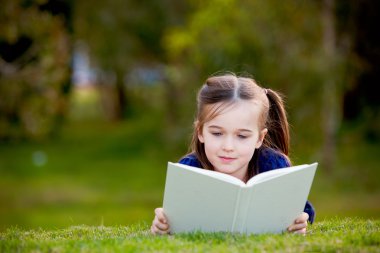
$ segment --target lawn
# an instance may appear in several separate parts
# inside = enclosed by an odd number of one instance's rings
[[[380,252],[380,221],[355,218],[335,218],[318,222],[311,226],[306,236],[288,233],[280,234],[245,235],[226,233],[203,233],[199,232],[166,236],[154,236],[149,233],[147,224],[124,226],[72,226],[67,228],[46,230],[42,229],[32,230],[24,230],[17,228],[10,228],[0,234],[0,252],[7,252],[138,252]]]
[[[0,145],[0,231],[11,225],[17,225],[27,228],[53,228],[79,224],[96,225],[103,225],[127,224],[151,219],[153,209],[161,204],[165,177],[167,160],[175,159],[178,154],[166,155],[169,153],[160,141],[160,137],[142,122],[129,123],[129,122],[110,124],[95,122],[77,124],[74,123],[64,128],[62,136],[55,140],[38,143],[21,143]]]

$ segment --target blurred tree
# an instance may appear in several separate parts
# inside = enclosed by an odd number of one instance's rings
[[[126,1],[122,0],[102,1],[75,1],[75,16],[74,23],[76,39],[84,41],[89,45],[91,55],[96,63],[104,74],[100,76],[100,85],[106,96],[118,98],[113,100],[107,100],[115,103],[107,113],[107,116],[111,119],[118,120],[126,117],[136,104],[130,102],[134,100],[132,92],[126,92],[126,78],[127,74],[133,72],[133,68],[156,66],[166,62],[165,55],[161,42],[162,34],[168,26],[181,22],[182,16],[186,11],[185,5],[184,1],[164,1],[158,0],[136,1]]]
[[[337,48],[335,22],[335,0],[324,0],[322,6],[321,16],[323,27],[323,44],[325,59],[326,73],[331,74],[324,79],[323,86],[323,102],[322,100],[323,108],[322,112],[323,126],[323,163],[324,167],[329,171],[335,166],[337,132],[341,119],[341,114],[339,111],[342,99],[343,92],[337,82],[337,78],[341,77],[337,68],[337,58],[338,60]]]
[[[356,122],[364,126],[363,133],[367,140],[372,141],[380,141],[380,95],[376,91],[380,81],[380,36],[377,25],[380,19],[380,2],[372,0],[337,0],[337,5],[336,12],[337,18],[338,44],[340,49],[345,51],[347,56],[345,79],[346,85],[346,91],[344,96],[343,113],[344,120],[347,122]]]
[[[190,82],[198,86],[203,77],[221,70],[232,70],[236,72],[248,71],[256,76],[259,82],[279,90],[286,94],[289,102],[290,122],[297,131],[293,139],[297,146],[302,147],[303,151],[320,159],[327,170],[334,166],[336,156],[337,134],[343,119],[358,119],[363,126],[370,140],[379,139],[380,114],[379,97],[375,91],[380,75],[378,60],[380,40],[376,25],[379,18],[380,5],[378,1],[367,0],[355,1],[332,0],[318,1],[288,1],[285,5],[273,0],[265,1],[211,0],[206,2],[202,1],[191,1],[193,10],[184,26],[171,27],[165,35],[165,44],[168,55],[174,65],[182,62],[183,68],[193,69],[189,73],[199,79],[195,81],[189,78]]]
[[[133,75],[138,67],[164,66],[164,97],[170,121],[179,121],[183,118],[190,119],[194,110],[194,100],[187,94],[193,94],[207,75],[219,71],[228,70],[252,73],[263,86],[269,86],[286,94],[290,105],[290,120],[296,132],[293,139],[295,145],[302,148],[306,154],[314,155],[314,159],[320,159],[324,156],[326,166],[333,165],[335,138],[342,116],[342,102],[347,91],[351,86],[343,78],[353,58],[348,58],[350,50],[346,45],[351,43],[353,39],[336,34],[336,21],[343,22],[334,1],[308,1],[294,0],[281,5],[276,0],[260,1],[239,0],[181,1],[160,0],[137,1],[110,0],[112,1],[75,1],[75,39],[84,40],[90,47],[92,56],[103,71],[102,87],[113,94],[115,105],[108,108],[117,108],[108,112],[110,118],[121,119],[137,106],[138,97],[154,97],[144,94],[154,89],[141,90],[137,95],[127,89],[129,84],[128,74]]]
[[[198,77],[197,81],[192,82],[198,87],[206,75],[222,70],[231,70],[237,72],[248,72],[253,74],[261,84],[279,90],[287,95],[289,103],[293,106],[289,109],[293,127],[297,130],[294,140],[297,145],[303,145],[305,151],[310,150],[311,155],[318,152],[323,143],[322,124],[318,125],[310,122],[322,122],[323,84],[325,80],[331,78],[332,71],[326,63],[327,56],[324,52],[323,43],[323,33],[321,17],[321,6],[320,2],[290,1],[281,5],[275,0],[265,1],[209,0],[211,1],[192,1],[195,11],[191,13],[185,25],[171,28],[166,34],[165,43],[168,54],[172,62],[176,63],[180,62],[193,70],[192,75]],[[310,141],[315,144],[309,146]]]
[[[0,140],[9,140],[27,138],[38,139],[54,132],[66,109],[67,94],[70,86],[70,53],[69,20],[70,6],[68,1],[27,1],[7,0],[1,2],[0,15],[0,135]],[[59,11],[64,11],[63,16]],[[62,5],[66,8],[61,9]]]

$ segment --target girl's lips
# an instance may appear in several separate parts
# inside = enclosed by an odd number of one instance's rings
[[[218,158],[220,158],[222,162],[231,162],[237,158],[225,157],[221,156]]]

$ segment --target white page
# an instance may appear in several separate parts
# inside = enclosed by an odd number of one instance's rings
[[[204,174],[199,172],[205,170],[199,169],[192,170],[179,168],[175,164],[169,163],[166,182],[163,208],[168,220],[172,233],[195,231],[193,230],[200,230],[205,232],[224,231],[231,231],[237,198],[240,186],[223,181],[214,177],[204,176]]]
[[[241,232],[252,233],[279,233],[285,230],[294,220],[297,216],[303,212],[312,183],[317,166],[317,162],[300,170],[298,169],[286,174],[281,177],[273,178],[270,180],[261,182],[256,184],[251,188],[251,199],[249,205],[249,209],[246,220],[246,229]]]
[[[301,165],[283,168],[272,170],[258,174],[253,177],[247,182],[246,186],[249,187],[255,184],[272,179],[273,178],[299,170],[309,166],[311,166],[307,164],[303,164],[305,165]]]
[[[217,179],[220,180],[234,184],[242,186],[245,186],[245,183],[237,178],[230,175],[215,171],[208,170],[194,167],[178,163],[174,163],[168,162],[169,166],[174,166],[196,172],[197,173],[209,176]]]

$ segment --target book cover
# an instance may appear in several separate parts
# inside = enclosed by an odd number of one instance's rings
[[[164,211],[168,219],[172,233],[197,231],[210,232],[216,232],[220,231],[246,233],[280,233],[286,229],[303,210],[310,190],[317,166],[317,163],[296,166],[274,170],[258,174],[250,179],[247,184],[232,176],[217,172],[169,162],[168,164],[163,205]]]

